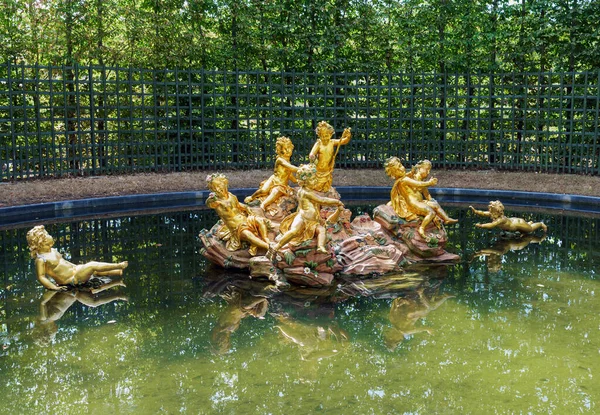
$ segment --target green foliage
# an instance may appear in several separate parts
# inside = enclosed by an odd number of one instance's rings
[[[296,257],[293,252],[289,251],[286,251],[284,254],[284,258],[286,263],[291,266],[294,261],[296,258]]]
[[[310,268],[311,271],[313,271],[317,268],[318,264],[316,262],[312,261],[306,261],[304,264],[304,266]]]
[[[312,249],[304,249],[302,250],[296,250],[295,253],[297,257],[306,257],[306,255],[312,251],[314,250]]]
[[[438,247],[439,243],[439,242],[438,238],[431,236],[433,237],[428,238],[427,243],[428,247],[433,248],[434,248]]]
[[[362,0],[277,0],[273,1],[195,0],[46,0],[42,2],[27,0],[4,0],[0,16],[0,60],[5,61],[47,64],[103,64],[149,68],[200,68],[224,70],[260,70],[309,72],[446,71],[450,72],[505,71],[587,70],[600,67],[600,45],[597,41],[597,23],[600,19],[599,2],[585,1],[560,2],[545,0],[457,0],[385,0],[377,2]]]

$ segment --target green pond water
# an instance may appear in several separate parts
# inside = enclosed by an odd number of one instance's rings
[[[0,414],[113,414],[198,413],[255,414],[383,414],[600,413],[600,252],[600,218],[521,211],[520,216],[549,224],[546,240],[511,245],[494,233],[476,229],[465,207],[447,209],[460,223],[449,228],[448,251],[461,255],[463,262],[449,267],[410,268],[403,274],[360,281],[339,279],[334,287],[322,289],[297,288],[284,292],[265,291],[266,283],[207,265],[199,254],[198,232],[217,221],[212,211],[193,211],[48,224],[47,228],[56,240],[56,247],[75,263],[91,260],[129,260],[125,284],[94,295],[83,292],[76,298],[66,293],[51,297],[36,281],[25,238],[28,228],[0,231],[0,268],[3,274],[0,295]],[[54,322],[41,323],[43,310],[53,316]]]

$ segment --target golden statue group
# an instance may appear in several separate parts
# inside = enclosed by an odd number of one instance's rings
[[[408,263],[422,262],[437,263],[451,263],[459,260],[458,256],[444,251],[447,237],[444,225],[457,224],[430,194],[428,188],[437,184],[437,179],[429,177],[432,165],[427,159],[419,162],[408,172],[398,157],[392,157],[385,162],[385,173],[394,180],[389,202],[374,209],[373,218],[363,214],[351,220],[351,212],[345,208],[340,196],[332,185],[335,160],[340,148],[351,141],[351,130],[346,128],[340,138],[336,140],[334,128],[323,120],[316,127],[317,140],[309,154],[309,164],[295,166],[290,162],[294,146],[289,137],[279,137],[276,142],[276,158],[273,175],[261,183],[257,191],[241,203],[228,189],[228,179],[222,174],[217,173],[207,176],[207,184],[211,193],[205,204],[215,210],[220,219],[210,230],[203,229],[199,236],[204,246],[201,253],[212,262],[223,267],[249,269],[251,277],[268,277],[278,285],[293,284],[316,286],[331,285],[335,274],[364,276],[377,275],[397,271]],[[517,218],[506,218],[502,213],[498,216],[490,205],[490,212],[473,211],[479,215],[493,218],[493,222],[477,226],[489,229],[493,227],[527,233],[546,225],[529,223]],[[297,183],[298,187],[291,187],[289,183]]]
[[[331,284],[335,274],[363,276],[380,275],[400,270],[405,264],[418,262],[451,263],[459,260],[458,256],[445,251],[447,236],[444,226],[456,223],[430,194],[428,188],[437,184],[437,178],[429,178],[432,165],[427,159],[419,162],[408,172],[398,157],[392,157],[385,162],[385,173],[394,180],[389,202],[374,209],[372,218],[365,213],[351,220],[351,213],[344,205],[332,184],[335,160],[340,148],[351,141],[351,131],[347,127],[339,139],[334,138],[335,132],[332,126],[323,120],[316,128],[317,140],[309,154],[309,164],[295,166],[290,162],[294,146],[289,137],[279,137],[276,142],[276,158],[273,174],[259,185],[258,190],[241,203],[235,195],[229,192],[227,176],[217,173],[207,176],[207,186],[211,192],[205,204],[215,210],[220,219],[210,230],[203,229],[199,235],[203,245],[202,254],[212,262],[225,268],[250,269],[250,277],[267,277],[281,287],[290,283],[309,286],[326,286]],[[92,276],[105,277],[121,276],[128,262],[113,263],[93,262],[77,265],[68,262],[53,246],[54,240],[41,225],[28,231],[27,238],[39,282],[49,290],[61,291],[87,283]],[[529,234],[541,228],[546,233],[546,224],[505,217],[502,203],[495,201],[489,203],[489,211],[472,210],[476,215],[490,218],[492,222],[475,225],[484,229],[498,228],[508,232]],[[290,182],[299,185],[291,188]]]

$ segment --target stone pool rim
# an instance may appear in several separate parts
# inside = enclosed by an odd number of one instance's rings
[[[196,208],[200,209],[205,207],[204,203],[210,192],[209,190],[128,195],[72,200],[13,206],[0,208],[0,228],[73,218],[92,217],[97,215],[137,213],[142,214],[149,211],[185,209]],[[490,200],[501,200],[506,207],[537,208],[593,214],[600,214],[600,197],[536,192],[458,188],[432,188],[429,192],[441,203],[487,205]],[[387,186],[378,187],[358,186],[341,186],[336,188],[344,202],[386,202],[389,198],[391,187]],[[230,189],[240,200],[257,190],[251,188]]]

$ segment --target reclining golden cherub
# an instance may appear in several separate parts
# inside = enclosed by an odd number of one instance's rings
[[[432,178],[425,181],[431,170],[431,162],[424,160],[415,165],[409,174],[406,174],[406,170],[398,157],[392,157],[386,161],[384,166],[387,175],[396,180],[391,192],[391,201],[389,202],[398,216],[408,221],[411,221],[421,217],[423,218],[418,230],[418,232],[423,238],[427,238],[425,230],[430,223],[437,218],[443,222],[449,224],[453,224],[458,222],[458,220],[451,218],[444,210],[435,199],[432,198],[427,188],[437,184],[437,178]]]
[[[475,209],[472,205],[470,208],[472,212],[479,216],[491,218],[492,222],[481,224],[483,223],[476,223],[475,226],[480,228],[487,229],[499,228],[504,231],[511,232],[518,232],[526,234],[534,232],[538,229],[542,229],[545,233],[547,230],[547,226],[542,222],[537,222],[527,221],[521,218],[513,217],[509,218],[504,215],[504,205],[499,200],[489,202],[488,211],[482,211]]]
[[[276,139],[276,151],[277,157],[275,163],[273,175],[261,183],[257,191],[244,199],[245,203],[250,203],[257,199],[262,199],[260,206],[263,210],[267,210],[270,205],[274,203],[283,196],[288,195],[293,195],[294,191],[289,185],[289,181],[296,183],[297,181],[293,174],[299,169],[290,163],[290,159],[294,148],[293,142],[287,137],[283,136]]]
[[[64,259],[62,255],[53,247],[54,243],[52,236],[48,234],[43,225],[33,227],[26,236],[31,256],[35,261],[36,274],[39,281],[44,287],[50,290],[61,291],[67,290],[69,285],[77,285],[85,283],[93,276],[121,276],[124,269],[128,266],[128,262],[124,261],[119,263],[110,263],[93,261],[84,264],[76,265]],[[54,283],[48,277],[53,278]]]

